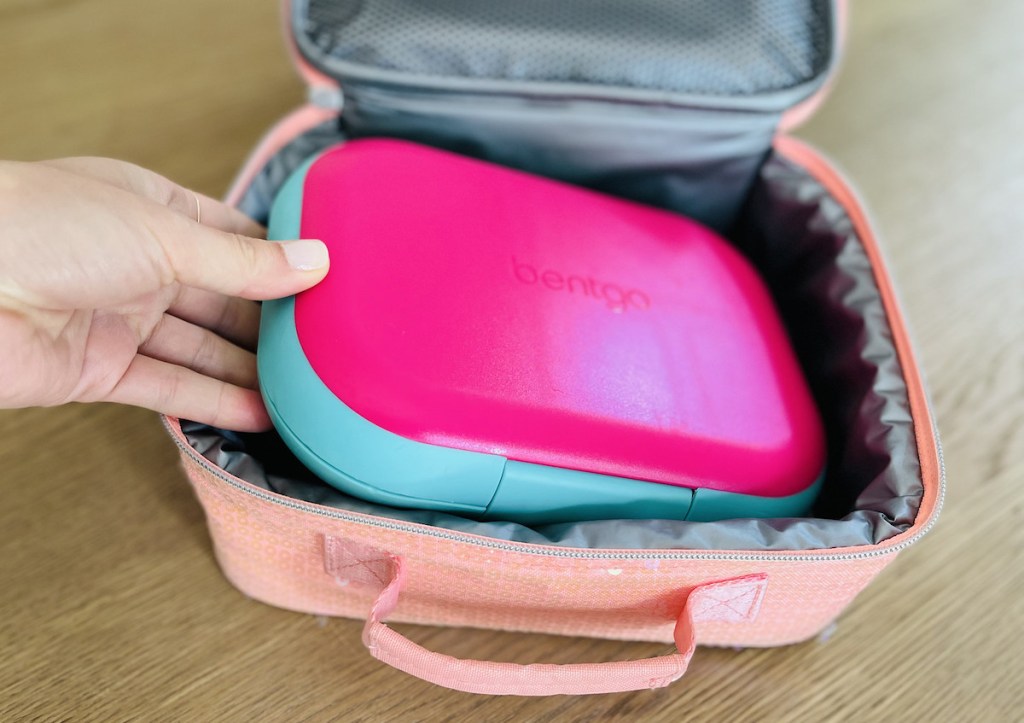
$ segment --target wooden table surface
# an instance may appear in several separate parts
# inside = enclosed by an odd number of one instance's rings
[[[581,698],[508,699],[473,696],[432,687],[374,662],[359,644],[360,623],[285,612],[248,600],[227,584],[214,564],[201,510],[178,467],[176,451],[153,413],[102,405],[0,412],[0,720],[720,720],[995,721],[1024,719],[1024,223],[1024,4],[1018,0],[861,0],[854,9],[847,56],[833,94],[801,133],[845,167],[872,210],[902,296],[943,436],[949,477],[946,508],[935,531],[900,556],[848,609],[829,640],[770,650],[699,650],[684,680],[663,691]],[[127,158],[209,194],[219,196],[262,131],[301,100],[304,90],[285,57],[273,0],[92,0],[0,0],[0,158],[25,159],[88,154]],[[460,655],[497,655],[522,662],[611,660],[660,654],[664,646],[407,626],[403,629],[423,644]]]

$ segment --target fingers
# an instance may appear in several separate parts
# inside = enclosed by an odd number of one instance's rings
[[[270,428],[270,422],[258,390],[256,358],[253,353],[234,345],[211,331],[165,313],[147,340],[139,348],[139,352],[114,388],[107,396],[106,400],[144,407],[167,414],[238,431],[262,431]]]
[[[138,350],[143,356],[189,368],[203,375],[241,387],[252,389],[258,389],[257,379],[256,358],[254,354],[231,343],[210,331],[177,318],[165,314]]]
[[[260,308],[258,304],[249,300],[226,296],[218,293],[187,287],[180,287],[178,295],[168,309],[168,313],[186,321],[211,330],[242,347],[251,350],[255,350],[258,335],[260,318]]]
[[[102,291],[101,298],[135,295],[177,282],[183,285],[249,299],[273,299],[297,293],[319,282],[327,272],[328,258],[326,247],[319,241],[304,240],[275,243],[262,240],[263,229],[235,209],[200,196],[202,223],[197,223],[196,198],[193,193],[150,171],[109,159],[83,158],[49,161],[41,166],[50,170],[86,178],[110,192],[87,194],[84,187],[75,188],[72,197],[85,204],[85,197],[96,206],[91,217],[94,228],[89,234],[83,226],[76,227],[86,237],[91,253],[83,259],[89,272],[109,274],[108,266],[115,266],[125,282]],[[104,244],[112,248],[97,253],[93,246]]]
[[[107,158],[78,157],[44,161],[40,164],[103,182],[124,190],[137,194],[162,205],[190,219],[223,231],[253,237],[265,237],[265,229],[243,213],[228,205],[201,194],[195,193],[154,172],[130,163]]]
[[[178,222],[161,224],[156,230],[163,252],[177,281],[184,285],[254,300],[279,298],[297,293],[314,285],[326,275],[329,263],[327,247],[319,240],[303,240],[272,242],[204,227],[179,217]]]
[[[270,429],[270,421],[259,392],[210,378],[190,369],[141,355],[136,356],[125,373],[105,400],[147,408],[172,416],[192,420],[231,430],[255,432]]]

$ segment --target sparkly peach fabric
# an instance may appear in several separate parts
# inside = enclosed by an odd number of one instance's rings
[[[695,632],[700,644],[768,647],[811,638],[828,625],[866,584],[895,556],[892,552],[866,558],[825,561],[803,560],[797,551],[783,560],[743,561],[658,558],[658,550],[630,559],[635,550],[600,558],[571,557],[578,550],[530,545],[504,550],[499,543],[480,536],[449,540],[439,530],[411,524],[412,532],[333,518],[319,513],[317,506],[275,496],[284,505],[271,502],[221,481],[186,457],[186,469],[206,512],[217,557],[228,579],[248,596],[272,605],[310,613],[365,619],[382,585],[383,572],[374,573],[374,556],[395,555],[403,560],[407,576],[399,604],[389,619],[396,621],[555,633],[567,635],[672,642],[674,624],[691,589],[703,583],[763,573],[769,578],[755,620],[715,620],[702,623]],[[366,565],[345,570],[331,569],[325,558],[327,540],[344,541],[366,550]]]

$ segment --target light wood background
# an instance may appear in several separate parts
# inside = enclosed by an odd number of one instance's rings
[[[904,554],[847,610],[830,640],[771,650],[699,650],[684,680],[663,691],[582,698],[512,699],[479,697],[435,688],[375,663],[361,648],[357,621],[318,619],[253,603],[228,586],[213,561],[201,511],[179,469],[175,450],[152,413],[104,405],[0,413],[0,720],[716,720],[996,721],[1024,719],[1024,244],[1024,6],[1020,0],[862,0],[855,4],[847,57],[832,97],[802,133],[845,167],[872,209],[899,286],[944,437],[949,481],[946,509],[935,531]],[[273,0],[0,0],[0,157],[18,160],[95,153],[133,160],[209,194],[219,195],[264,129],[299,102],[304,93],[284,54]],[[663,646],[407,627],[415,640],[451,653],[529,662],[599,661],[657,654]]]

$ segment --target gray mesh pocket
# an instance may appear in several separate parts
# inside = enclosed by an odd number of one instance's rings
[[[297,0],[296,31],[304,50],[329,73],[353,65],[422,76],[583,84],[717,96],[741,96],[787,90],[814,80],[829,67],[832,44],[832,2],[826,0],[517,0]]]

